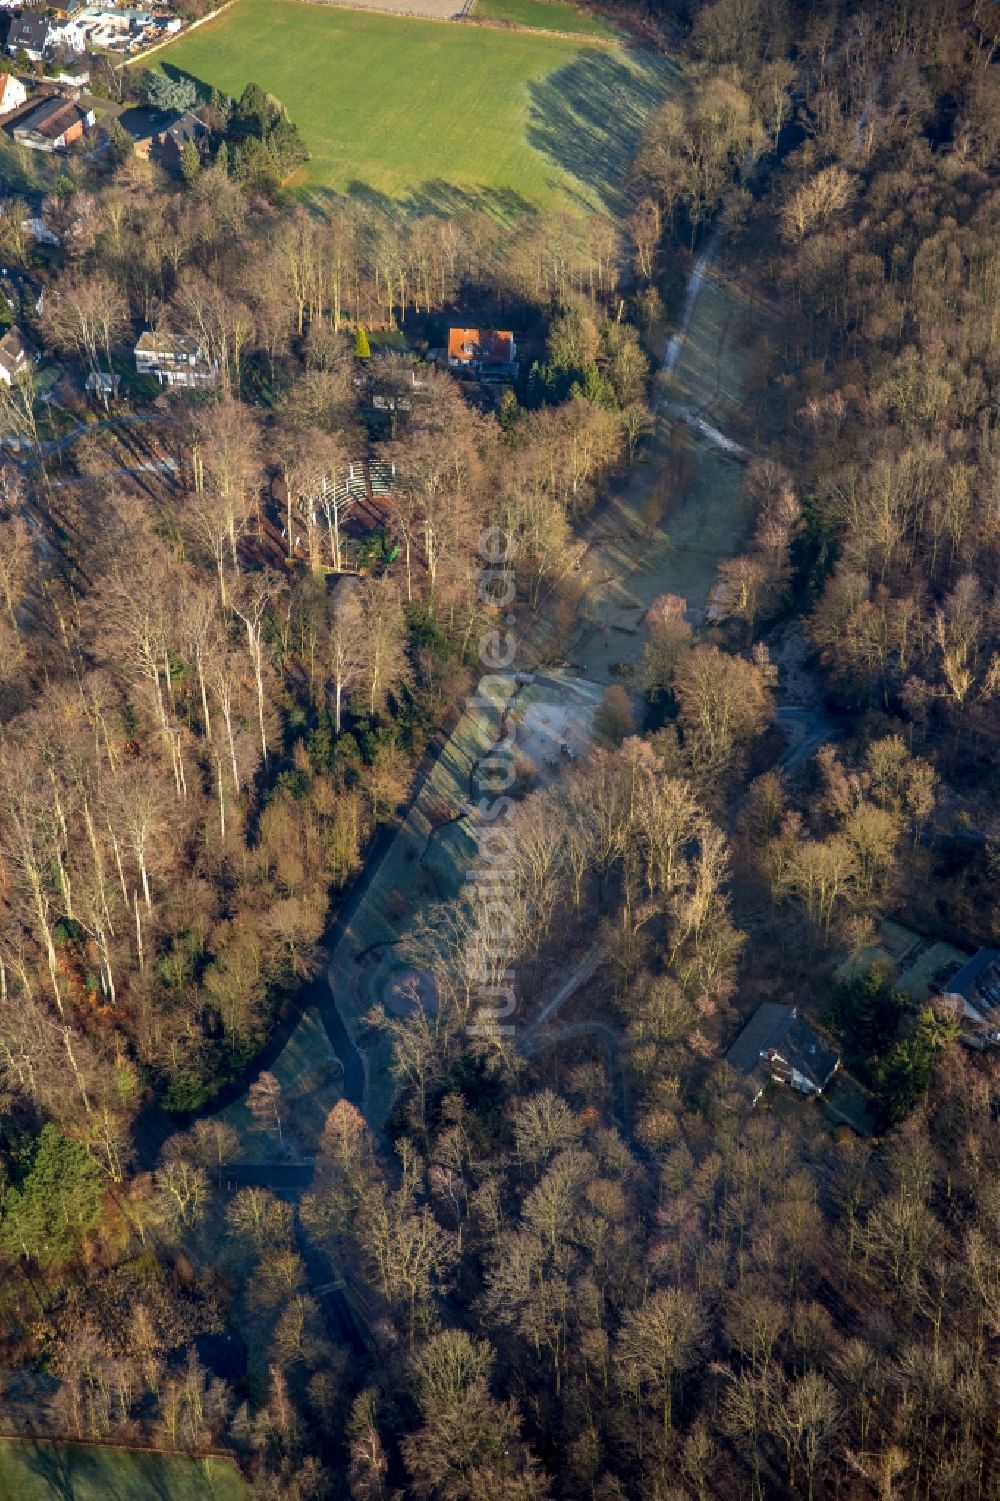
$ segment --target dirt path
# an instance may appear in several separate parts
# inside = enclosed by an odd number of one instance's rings
[[[518,1046],[520,1051],[530,1047],[531,1041],[564,1004],[568,1000],[594,975],[605,957],[606,951],[604,944],[600,942],[588,952],[561,986],[554,997],[546,1004],[525,1030]]]

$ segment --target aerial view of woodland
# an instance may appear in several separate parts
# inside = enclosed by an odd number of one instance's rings
[[[1000,1501],[1000,7],[990,0],[337,0],[156,0],[149,11],[69,3],[0,9],[0,607],[0,1501]]]

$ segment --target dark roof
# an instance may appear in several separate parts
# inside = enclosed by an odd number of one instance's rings
[[[726,1060],[743,1074],[749,1074],[760,1061],[762,1052],[777,1045],[785,1036],[795,1016],[795,1007],[771,1002],[763,1002],[727,1053]]]
[[[128,133],[135,142],[150,139],[166,130],[176,117],[172,112],[138,107],[125,109],[118,117],[118,122]]]
[[[12,376],[16,374],[24,361],[38,360],[38,352],[16,327],[11,327],[0,341],[0,363]]]
[[[22,48],[27,50],[42,51],[47,44],[51,27],[50,19],[44,15],[32,14],[24,14],[11,21],[7,37],[7,46],[16,51]]]
[[[184,111],[170,126],[166,133],[178,148],[182,148],[186,143],[200,141],[207,133],[207,128],[204,123],[190,111]]]
[[[839,1064],[839,1056],[834,1048],[810,1025],[798,1017],[796,1007],[764,1001],[726,1054],[727,1061],[743,1075],[750,1075],[772,1049],[791,1067],[822,1089]]]
[[[1000,1008],[1000,948],[981,948],[947,983],[947,993],[961,997],[984,1018],[996,1008]]]
[[[839,1055],[834,1047],[806,1022],[796,1016],[778,1049],[781,1056],[787,1063],[821,1089],[825,1086],[839,1065]]]
[[[207,134],[207,126],[191,111],[176,112],[136,107],[123,111],[117,119],[134,141],[171,139],[179,149],[189,141],[198,141]]]

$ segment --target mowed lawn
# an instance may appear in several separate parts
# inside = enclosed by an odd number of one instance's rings
[[[472,13],[474,17],[489,20],[509,22],[541,30],[559,31],[610,38],[616,34],[603,17],[579,9],[565,0],[475,0]]]
[[[419,211],[453,211],[470,206],[505,215],[527,206],[619,207],[623,175],[643,121],[676,85],[676,67],[667,59],[550,37],[366,13],[284,0],[239,0],[228,11],[157,54],[157,64],[237,96],[251,79],[281,100],[300,129],[312,156],[300,179],[302,188],[387,196]]]
[[[197,1460],[181,1456],[152,1454],[95,1446],[38,1442],[20,1443],[0,1441],[0,1497],[5,1501],[165,1501],[249,1501],[250,1491],[234,1464],[220,1459]]]

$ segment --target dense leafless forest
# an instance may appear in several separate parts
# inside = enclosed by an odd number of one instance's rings
[[[406,220],[351,198],[314,206],[233,174],[225,149],[173,180],[126,151],[71,169],[39,211],[60,245],[39,253],[17,204],[0,218],[22,328],[76,380],[77,403],[55,411],[21,382],[0,388],[0,1430],[233,1454],[260,1498],[442,1501],[1000,1498],[1000,1154],[994,1016],[974,1034],[933,983],[916,1000],[880,953],[887,919],[966,954],[998,942],[1000,697],[1000,73],[1000,10],[977,0],[717,0],[663,5],[631,18],[639,41],[683,56],[685,88],[649,120],[631,175],[627,220],[435,210]],[[641,670],[604,686],[592,748],[545,784],[527,773],[513,805],[503,919],[483,884],[428,905],[403,946],[435,997],[371,1011],[350,1046],[386,1064],[394,1095],[383,1126],[346,1096],[329,1111],[306,1180],[239,1180],[231,1100],[281,1136],[289,1111],[272,1064],[328,954],[325,936],[426,773],[509,625],[526,668],[559,660],[584,603],[573,567],[608,494],[652,461],[678,492],[689,482],[697,430],[663,433],[657,373],[695,260],[722,226],[728,274],[779,311],[766,343],[745,351],[770,412],[758,441],[738,447],[745,537],[724,557],[705,612],[664,590],[643,614]],[[793,1005],[836,1053],[859,1106],[841,1116],[771,1079],[756,1102],[726,1053],[761,1002]],[[523,369],[501,397],[427,359],[458,316],[519,331]],[[118,375],[146,327],[189,339],[216,378],[205,390],[119,392]],[[514,1032],[477,1024],[483,933],[499,921],[523,1006]],[[593,1008],[545,1053],[518,1040],[549,996],[591,954],[583,985]],[[780,714],[792,670],[809,681],[810,741],[788,754]],[[482,588],[484,537],[499,537],[513,602]]]

